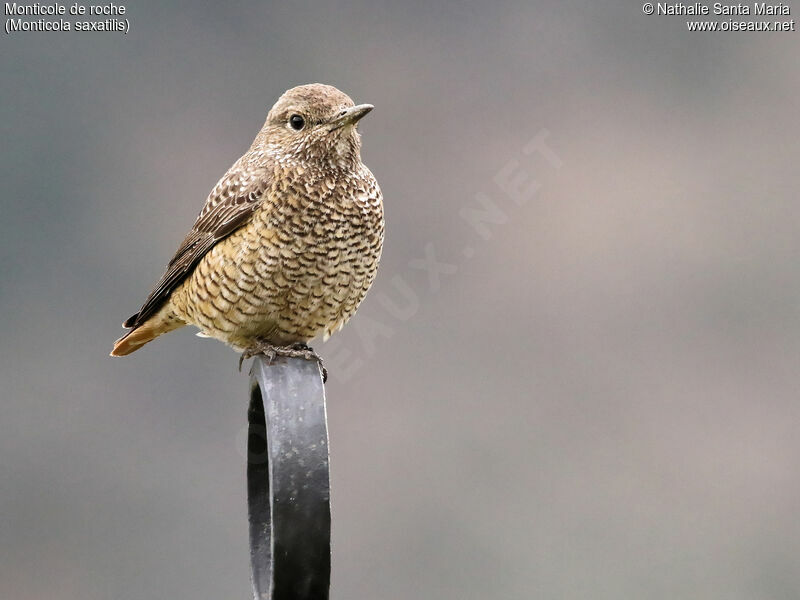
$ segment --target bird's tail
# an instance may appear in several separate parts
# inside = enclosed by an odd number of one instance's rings
[[[113,349],[110,354],[112,356],[125,356],[137,350],[142,346],[163,334],[178,328],[184,326],[185,322],[172,316],[172,318],[165,318],[160,312],[137,327],[131,330],[115,342]],[[129,321],[126,321],[126,327]]]

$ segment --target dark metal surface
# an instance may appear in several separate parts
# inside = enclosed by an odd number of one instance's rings
[[[328,439],[324,387],[317,363],[301,359],[279,357],[269,366],[263,356],[256,356],[251,369],[251,395],[249,411],[248,460],[247,470],[252,576],[254,597],[258,600],[328,599],[330,572],[330,521]]]

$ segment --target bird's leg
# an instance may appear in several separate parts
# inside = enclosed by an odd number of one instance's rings
[[[323,363],[323,359],[308,346],[304,343],[297,343],[287,346],[277,346],[269,343],[262,340],[258,340],[251,346],[244,351],[240,357],[239,364],[239,369],[241,372],[241,366],[244,360],[260,354],[264,355],[267,359],[268,364],[271,364],[277,356],[281,356],[293,358],[302,358],[306,360],[317,362],[321,369],[323,377],[323,382],[327,382],[327,371]]]

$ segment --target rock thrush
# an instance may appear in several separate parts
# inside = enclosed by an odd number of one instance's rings
[[[200,329],[198,335],[217,338],[243,353],[245,358],[258,353],[320,359],[306,344],[318,335],[326,339],[348,321],[364,298],[375,277],[382,249],[384,230],[382,194],[373,174],[361,161],[358,121],[374,108],[368,104],[355,105],[348,96],[332,86],[312,83],[287,90],[268,113],[267,120],[248,151],[231,167],[212,190],[192,228],[168,264],[164,274],[139,311],[123,323],[130,330],[115,343],[111,356],[126,356],[158,336],[191,323]]]

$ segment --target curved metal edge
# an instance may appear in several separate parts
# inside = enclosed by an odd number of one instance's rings
[[[264,357],[256,356],[251,369],[248,445],[247,483],[253,593],[256,600],[281,600],[328,599],[330,577],[330,500],[328,434],[324,386],[320,369],[316,363],[297,358],[278,357],[270,366]]]

